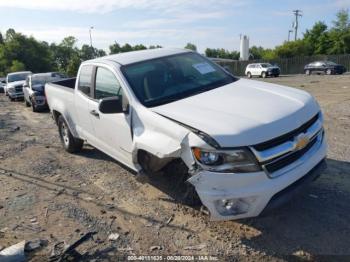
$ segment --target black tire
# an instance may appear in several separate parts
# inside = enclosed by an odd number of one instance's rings
[[[35,104],[35,102],[34,104],[32,100],[31,104],[33,113],[34,112],[38,112],[38,110]]]
[[[311,75],[311,71],[308,69],[306,70],[305,71],[306,76],[307,75]]]
[[[15,99],[9,96],[9,100],[12,102],[16,100]]]
[[[330,69],[327,69],[325,72],[326,75],[332,75],[333,73],[334,72]]]
[[[64,116],[59,116],[57,121],[59,134],[62,144],[65,150],[70,153],[75,153],[81,151],[84,141],[80,139],[73,137],[73,136],[70,131],[66,122],[63,117]]]
[[[248,78],[252,78],[251,72],[247,72],[247,76]]]
[[[266,78],[267,76],[266,72],[262,72],[261,75],[262,78]]]
[[[30,103],[25,99],[27,98],[24,98],[24,102],[26,107],[30,107]]]

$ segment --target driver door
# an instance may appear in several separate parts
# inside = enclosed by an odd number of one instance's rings
[[[128,100],[116,74],[107,67],[99,66],[96,69],[94,88],[94,98],[89,105],[90,117],[95,131],[96,141],[99,148],[128,166],[132,166],[132,159],[131,155],[132,143],[130,119],[130,112],[120,113],[104,114],[99,111],[99,100],[110,97],[118,96],[123,100],[123,104],[127,109]]]

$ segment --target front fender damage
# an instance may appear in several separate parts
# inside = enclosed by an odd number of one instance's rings
[[[200,137],[187,128],[159,115],[153,115],[151,120],[147,121],[147,126],[143,124],[145,121],[141,122],[136,114],[133,123],[133,148],[132,155],[134,164],[140,172],[145,171],[144,165],[140,164],[139,153],[142,152],[146,152],[152,157],[146,158],[146,162],[151,166],[151,171],[156,172],[165,166],[173,160],[181,159],[188,169],[188,177],[186,182],[195,188],[198,194],[197,186],[205,182],[197,165],[191,150],[192,147],[198,147],[212,149],[212,147]],[[142,119],[146,119],[144,115]]]

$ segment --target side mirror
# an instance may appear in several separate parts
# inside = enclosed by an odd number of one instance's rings
[[[102,113],[106,114],[123,113],[124,111],[121,97],[116,96],[116,97],[103,98],[99,103],[99,111]]]

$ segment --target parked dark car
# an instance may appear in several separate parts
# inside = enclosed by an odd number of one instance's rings
[[[344,74],[342,73],[346,72],[346,68],[343,65],[337,64],[331,61],[317,61],[309,64],[304,67],[304,71],[306,75],[309,75],[313,73],[322,74],[332,75],[333,74]]]
[[[6,84],[6,78],[4,77],[0,77],[0,93],[4,93],[4,88]]]
[[[51,82],[61,80],[67,78],[64,74],[57,72],[51,72],[47,73],[42,73],[34,74],[27,76],[27,77],[23,86],[24,100],[26,106],[31,106],[33,111],[33,112],[37,112],[41,110],[47,109],[48,107],[45,94],[45,84]]]

